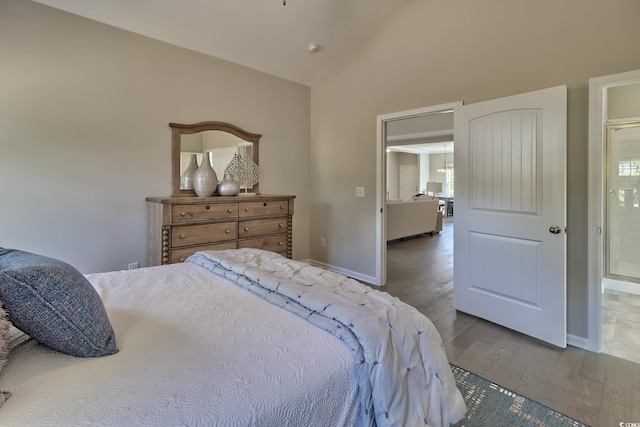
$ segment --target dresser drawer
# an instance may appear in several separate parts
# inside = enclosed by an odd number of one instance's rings
[[[240,240],[238,246],[240,248],[256,248],[274,252],[286,252],[288,247],[287,242],[287,234],[275,235],[255,238],[253,239]]]
[[[283,233],[287,231],[287,217],[277,218],[256,220],[242,221],[239,224],[239,231],[238,229],[239,238],[245,238],[279,233]]]
[[[274,215],[288,215],[289,207],[289,202],[286,200],[279,201],[246,202],[239,202],[239,216],[241,217],[267,216]]]
[[[237,249],[237,242],[233,241],[228,242],[214,244],[192,247],[180,249],[176,249],[171,251],[171,258],[170,262],[173,263],[184,262],[186,258],[198,251],[207,250],[212,250]]]
[[[178,204],[172,206],[172,219],[173,223],[180,223],[198,221],[203,221],[219,219],[234,218],[238,217],[238,203],[228,203],[226,204]]]
[[[281,254],[292,259],[292,219],[294,212],[294,196],[286,195],[257,195],[219,196],[206,197],[177,196],[167,197],[146,197],[149,234],[147,241],[147,266],[183,262],[187,257],[200,250],[217,250],[255,247]]]
[[[208,244],[213,243],[237,239],[237,222],[227,222],[223,223],[177,226],[172,229],[171,244],[172,248],[179,247]]]

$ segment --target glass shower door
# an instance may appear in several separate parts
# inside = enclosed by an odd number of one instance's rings
[[[605,278],[628,282],[640,283],[640,122],[635,123],[615,124],[607,125],[606,129],[607,135],[606,142],[608,165],[606,188],[608,192],[606,198],[606,225]]]

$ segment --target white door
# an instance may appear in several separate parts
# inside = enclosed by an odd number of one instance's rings
[[[419,192],[419,173],[417,165],[401,165],[399,169],[400,183],[400,196],[401,200],[409,200]]]
[[[454,232],[454,304],[456,309],[521,332],[561,347],[566,347],[566,274],[565,270],[566,172],[566,85],[533,92],[457,107],[454,128],[456,181],[455,200],[456,218]]]

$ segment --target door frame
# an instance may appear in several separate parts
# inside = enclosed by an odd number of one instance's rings
[[[378,213],[376,221],[376,268],[375,285],[380,286],[385,286],[387,279],[387,271],[386,266],[387,260],[386,237],[386,213],[385,209],[386,199],[386,137],[387,123],[399,120],[422,116],[450,110],[454,111],[456,106],[463,105],[462,101],[455,102],[425,107],[382,115],[377,116],[377,159],[376,182],[376,210]],[[454,123],[455,121],[455,112],[454,113]]]
[[[604,242],[602,233],[604,228],[604,208],[605,146],[605,124],[607,120],[606,101],[606,90],[611,87],[640,83],[640,70],[593,78],[589,80],[589,157],[588,165],[589,175],[588,198],[588,309],[589,316],[588,329],[588,338],[580,346],[595,352],[602,352],[602,288],[604,253]]]

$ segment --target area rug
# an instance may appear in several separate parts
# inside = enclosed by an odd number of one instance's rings
[[[454,365],[450,365],[458,386],[464,398],[467,408],[467,413],[465,418],[455,425],[455,427],[526,427],[531,426],[566,427],[589,427],[588,425],[539,403],[489,381],[479,376]]]

